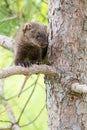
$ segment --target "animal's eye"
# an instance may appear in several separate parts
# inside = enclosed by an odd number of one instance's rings
[[[42,36],[38,35],[37,35],[36,39],[38,40],[42,40]]]

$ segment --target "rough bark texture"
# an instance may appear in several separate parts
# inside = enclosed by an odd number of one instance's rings
[[[70,88],[72,84],[76,82],[82,84],[87,84],[87,0],[49,0],[49,46],[48,57],[49,61],[56,69],[57,72],[58,70],[58,75],[57,75],[52,79],[51,79],[47,77],[47,102],[48,116],[49,130],[87,130],[87,95],[85,94],[72,93]]]

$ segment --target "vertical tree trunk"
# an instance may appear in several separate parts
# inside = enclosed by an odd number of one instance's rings
[[[49,0],[49,51],[48,58],[50,63],[56,68],[57,74],[54,78],[51,78],[47,77],[47,100],[48,118],[49,130],[87,130],[87,94],[82,94],[76,93],[71,91],[71,85],[74,83],[78,83],[83,84],[81,83],[87,84],[87,0]]]

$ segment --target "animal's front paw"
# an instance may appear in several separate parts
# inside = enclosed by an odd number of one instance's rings
[[[31,66],[33,64],[30,62],[22,62],[17,64],[18,66],[27,67]]]
[[[40,65],[42,63],[39,61],[32,61],[32,64],[35,64]]]

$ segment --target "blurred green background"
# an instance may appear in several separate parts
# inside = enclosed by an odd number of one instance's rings
[[[48,130],[47,119],[47,112],[46,107],[43,106],[46,105],[46,94],[44,80],[44,75],[40,74],[38,75],[32,75],[27,82],[24,88],[24,90],[20,97],[18,98],[17,94],[18,94],[23,83],[25,77],[22,75],[13,76],[9,77],[4,80],[4,96],[7,100],[11,107],[16,118],[17,119],[18,119],[23,108],[30,95],[32,94],[30,101],[28,102],[26,107],[21,117],[19,124],[20,125],[22,130]],[[22,0],[0,0],[0,33],[1,35],[5,35],[11,37],[15,39],[17,32],[20,26],[25,22],[30,21],[39,22],[43,24],[48,24],[48,1],[46,0]],[[9,67],[14,65],[13,61],[14,53],[9,50],[0,47],[0,69],[3,68]],[[5,121],[9,121],[9,118],[3,105],[0,100],[0,127],[3,126],[9,126],[10,123],[3,122]],[[7,19],[14,16],[18,16],[14,19],[5,21],[5,19]],[[27,125],[24,124],[30,123],[28,122],[32,122],[28,125]],[[26,125],[24,126],[23,128],[23,125]],[[33,94],[32,92],[33,90]]]

